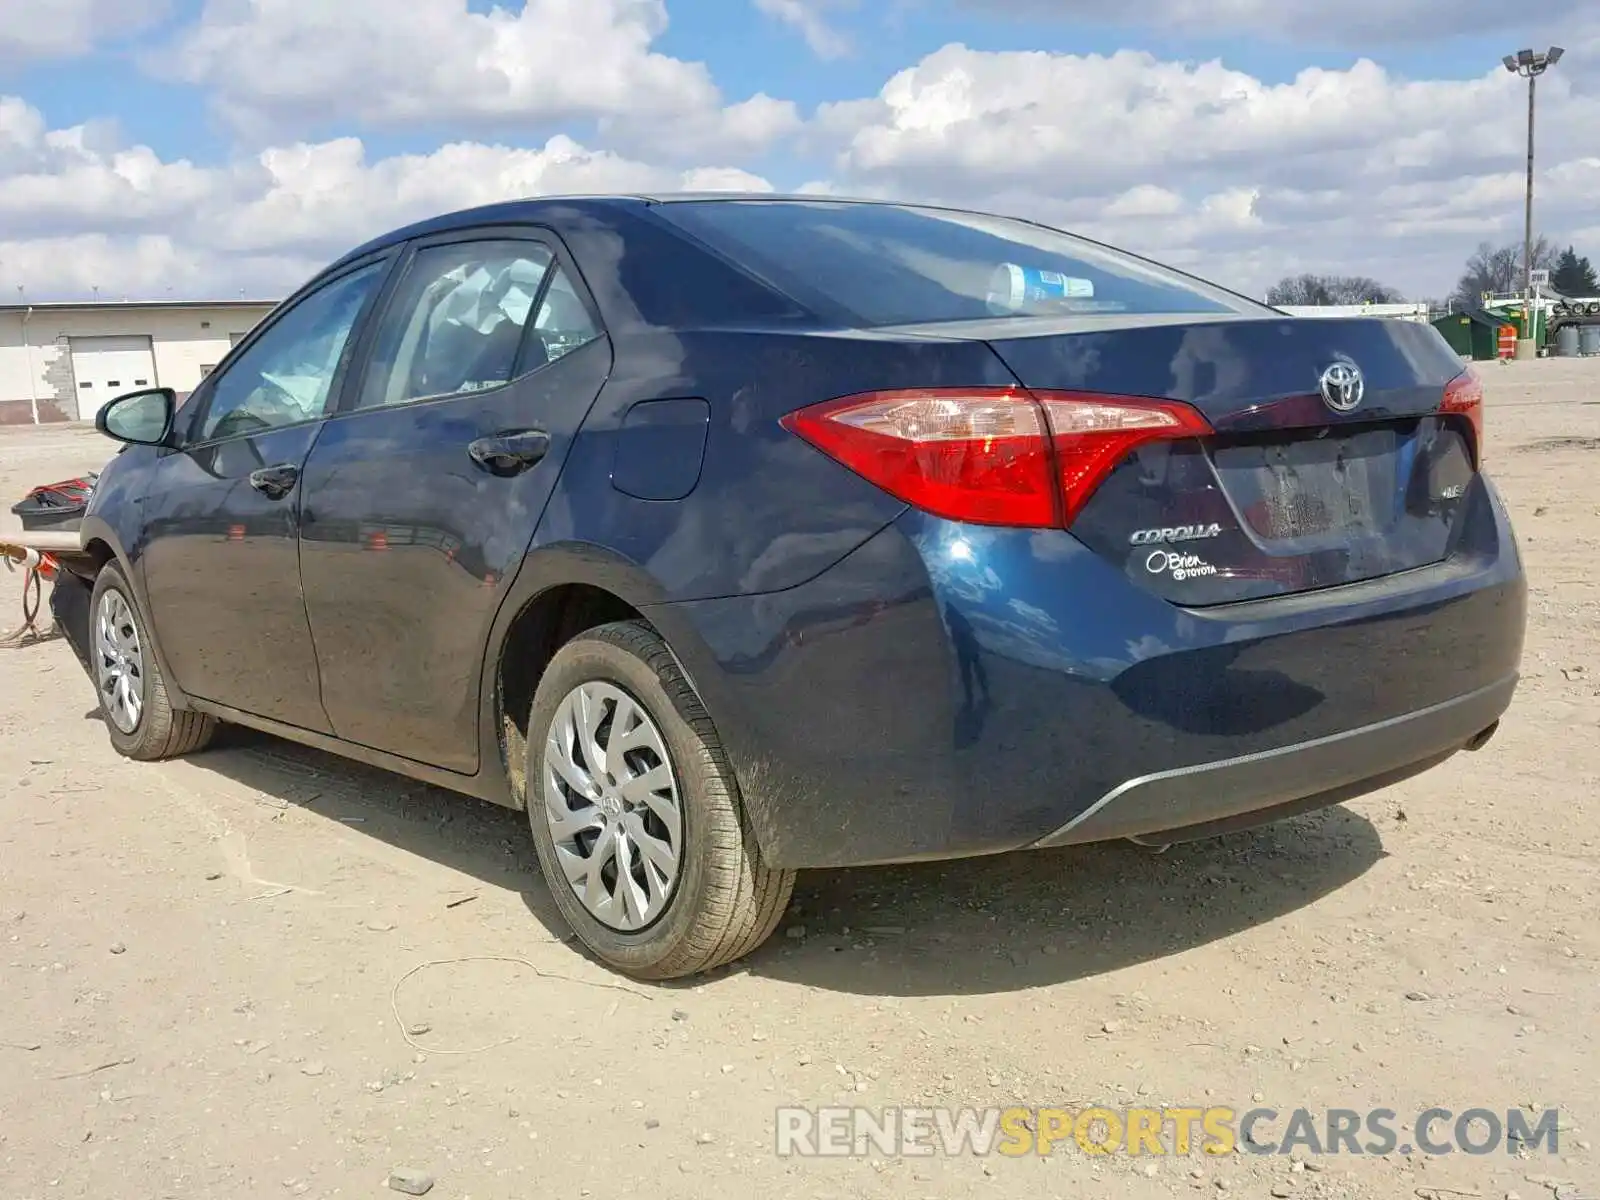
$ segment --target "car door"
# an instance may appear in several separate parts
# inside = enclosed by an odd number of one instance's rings
[[[346,373],[356,336],[379,291],[390,261],[382,258],[354,265],[287,304],[204,381],[183,409],[179,449],[163,452],[144,498],[143,543],[138,554],[156,635],[178,684],[187,693],[225,706],[312,730],[332,732],[320,701],[317,667],[299,579],[298,475]]]
[[[368,340],[371,348],[360,382],[348,390],[338,415],[329,420],[307,459],[302,480],[301,578],[320,665],[324,707],[339,737],[436,766],[467,772],[477,770],[479,680],[489,627],[538,524],[572,440],[611,368],[611,346],[565,252],[554,238],[522,228],[476,231],[418,242],[412,247]]]

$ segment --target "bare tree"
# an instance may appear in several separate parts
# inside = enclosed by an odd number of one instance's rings
[[[1521,291],[1524,283],[1522,243],[1517,243],[1497,248],[1484,241],[1468,259],[1453,296],[1454,303],[1463,308],[1482,304],[1484,293]],[[1533,268],[1553,270],[1558,265],[1559,250],[1542,234],[1533,242]]]
[[[1303,274],[1283,278],[1267,292],[1267,303],[1274,306],[1305,306],[1348,305],[1368,303],[1399,303],[1403,298],[1399,292],[1368,277]]]

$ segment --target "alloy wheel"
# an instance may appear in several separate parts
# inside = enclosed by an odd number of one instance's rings
[[[95,655],[96,677],[104,710],[115,727],[123,733],[131,735],[138,727],[144,710],[145,676],[142,648],[138,627],[131,606],[122,594],[113,588],[105,591],[101,597],[95,623]]]
[[[662,733],[643,705],[614,684],[592,680],[572,689],[561,701],[550,727],[543,754],[545,814],[558,861],[573,892],[593,918],[617,931],[638,931],[653,923],[668,906],[681,871],[684,832],[678,780]]]

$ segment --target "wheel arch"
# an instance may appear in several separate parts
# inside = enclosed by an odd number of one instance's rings
[[[189,698],[174,674],[164,653],[156,626],[151,617],[151,608],[141,572],[137,571],[115,528],[102,517],[92,514],[86,516],[80,525],[79,538],[82,551],[62,563],[65,570],[91,592],[105,566],[114,562],[127,582],[150,648],[162,676],[170,705],[177,712],[192,708]],[[82,630],[66,630],[69,641],[86,649],[88,645],[88,629],[86,624]],[[86,602],[81,606],[86,621],[93,619]],[[82,639],[81,643],[73,638],[75,631]],[[64,580],[58,579],[57,587],[63,586]]]
[[[79,531],[80,552],[63,558],[63,566],[70,572],[92,583],[106,564],[114,560],[132,585],[139,590],[129,559],[123,548],[121,540],[114,528],[100,516],[88,515],[83,518]]]
[[[687,679],[698,690],[681,642],[694,634],[674,620],[660,621],[663,590],[645,569],[613,551],[590,543],[567,543],[542,547],[528,553],[499,611],[487,643],[480,695],[480,764],[485,786],[485,797],[512,808],[525,808],[524,759],[529,708],[544,668],[560,647],[586,630],[615,621],[644,621],[667,643]]]

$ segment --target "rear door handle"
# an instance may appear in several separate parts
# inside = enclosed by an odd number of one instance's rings
[[[281,499],[293,489],[298,479],[298,468],[291,464],[280,464],[259,469],[249,475],[249,485],[271,499]]]
[[[468,454],[478,466],[495,475],[514,475],[526,470],[540,462],[548,452],[550,445],[550,434],[538,428],[476,439],[468,445]]]

